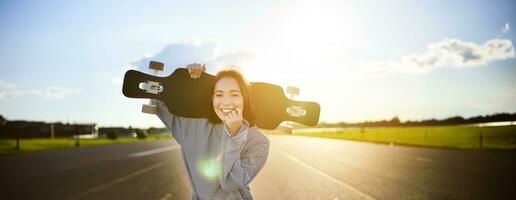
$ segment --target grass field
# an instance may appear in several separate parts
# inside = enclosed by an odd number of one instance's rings
[[[320,137],[352,140],[372,142],[438,147],[470,149],[516,149],[516,126],[479,127],[471,126],[436,126],[432,127],[418,127],[374,128],[349,128],[340,130],[336,132],[315,131],[309,132],[299,129],[295,129],[291,135],[300,136]],[[67,148],[75,148],[75,139],[71,138],[57,138],[55,139],[24,139],[20,140],[21,150],[15,150],[16,140],[0,140],[0,154],[18,153]],[[135,142],[163,140],[170,139],[170,134],[163,134],[159,135],[150,135],[145,140],[129,137],[121,137],[116,140],[110,140],[105,138],[85,139],[80,139],[80,147],[95,145]],[[273,131],[263,131],[267,133],[276,133]]]
[[[0,140],[0,154],[22,153],[27,152],[39,151],[57,149],[71,148],[75,148],[75,139],[71,138],[57,138],[53,139],[20,139],[20,149],[15,151],[16,144],[16,140]],[[80,147],[90,146],[95,145],[112,144],[134,142],[153,141],[170,139],[172,134],[161,134],[159,135],[150,135],[145,139],[141,139],[130,137],[120,137],[116,140],[112,140],[105,138],[84,139],[80,139]]]
[[[407,127],[385,128],[352,128],[339,130],[338,132],[303,132],[302,129],[294,130],[292,135],[319,137],[354,140],[373,142],[413,145],[437,147],[473,149],[516,149],[516,126],[479,127],[471,126],[436,126],[432,127]]]

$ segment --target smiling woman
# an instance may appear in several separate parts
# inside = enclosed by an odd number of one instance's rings
[[[223,120],[227,122],[229,117],[236,114],[237,115],[241,114],[246,121],[252,126],[254,125],[254,114],[250,101],[250,84],[242,75],[236,67],[232,66],[219,71],[216,76],[214,81],[215,83],[212,96],[213,112],[210,113],[209,121],[213,123],[221,123]]]
[[[269,141],[254,124],[252,108],[250,103],[249,84],[238,70],[234,68],[227,68],[216,74],[212,96],[213,107],[209,119],[201,118],[188,118],[176,116],[171,114],[164,103],[157,101],[153,101],[158,107],[157,115],[172,133],[174,138],[181,146],[183,158],[190,180],[193,192],[192,199],[253,199],[249,184],[263,167],[267,159],[269,148]],[[200,78],[205,69],[205,65],[195,64],[187,65],[190,76],[195,79]]]

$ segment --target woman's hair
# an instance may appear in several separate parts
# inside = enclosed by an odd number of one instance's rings
[[[251,94],[251,86],[249,82],[245,78],[237,67],[233,65],[230,65],[220,70],[216,75],[213,83],[213,87],[210,92],[211,96],[210,102],[212,106],[213,103],[214,88],[216,84],[221,78],[226,77],[230,77],[234,78],[237,82],[243,98],[244,105],[243,114],[243,118],[248,122],[250,127],[254,126],[254,108],[252,103]],[[216,115],[213,106],[211,110],[210,108],[210,113],[208,118],[210,122],[215,124],[222,123],[222,120]]]

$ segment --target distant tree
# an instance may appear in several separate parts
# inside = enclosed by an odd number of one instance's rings
[[[158,128],[151,127],[147,129],[147,133],[150,134],[155,133],[157,129]]]
[[[476,123],[497,122],[512,121],[516,121],[516,113],[494,113],[496,114],[481,116],[474,116],[466,119],[460,116],[455,116],[439,120],[434,118],[417,121],[408,120],[402,123],[397,116],[393,117],[391,120],[387,120],[373,121],[366,120],[362,122],[354,123],[348,123],[344,122],[332,123],[325,122],[323,121],[318,124],[317,127],[373,127],[394,126],[427,126],[446,125],[469,124]]]
[[[395,126],[400,125],[400,121],[398,117],[396,116],[394,117],[390,120],[390,124]]]
[[[487,120],[491,122],[496,121],[512,121],[516,120],[516,113],[514,114],[502,113],[498,113],[490,116],[485,117],[489,119]]]
[[[7,118],[6,120],[1,114],[0,116],[0,126],[5,125],[5,123],[7,122]]]
[[[142,139],[146,139],[147,135],[146,131],[141,129],[137,129],[135,130],[137,138]]]
[[[113,130],[109,130],[111,131],[108,131],[106,135],[108,139],[115,140],[118,138],[117,132]]]
[[[446,125],[459,124],[463,124],[464,122],[465,121],[463,117],[459,116],[453,116],[455,117],[451,117],[440,121],[439,124],[442,125]]]

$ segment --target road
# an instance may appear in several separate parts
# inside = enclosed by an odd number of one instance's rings
[[[516,199],[516,151],[491,151],[440,149],[379,144],[329,139],[279,135],[268,135],[271,142],[271,149],[267,163],[251,185],[255,199],[391,199]],[[154,199],[158,200],[175,199],[191,199],[191,191],[179,147],[175,141],[148,142],[109,145],[15,155],[0,156],[0,198],[5,199]]]

